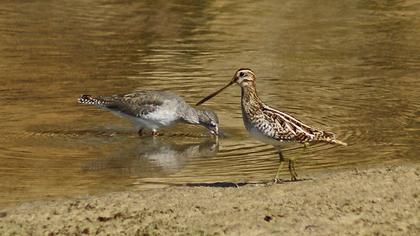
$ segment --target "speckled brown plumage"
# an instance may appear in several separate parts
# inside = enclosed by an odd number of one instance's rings
[[[226,88],[236,83],[241,87],[241,103],[242,115],[245,127],[252,136],[261,141],[274,146],[279,152],[280,161],[282,164],[284,159],[280,149],[281,144],[285,142],[296,142],[304,144],[322,142],[334,144],[347,145],[347,144],[336,139],[334,133],[315,128],[305,124],[292,116],[272,108],[262,102],[257,93],[256,86],[256,78],[255,74],[252,70],[245,68],[237,70],[232,80],[224,87],[206,97],[197,103],[198,106],[216,95]],[[294,161],[289,159],[289,169],[292,180],[297,180],[297,175],[294,166]],[[280,165],[275,178],[275,182],[277,182],[281,165]]]
[[[242,88],[241,104],[243,117],[246,128],[251,132],[253,127],[254,127],[267,137],[279,142],[293,142],[306,143],[323,142],[335,144],[343,144],[342,142],[335,139],[335,135],[333,133],[315,128],[305,124],[299,120],[283,112],[274,109],[263,103],[257,94],[255,84],[252,86]]]

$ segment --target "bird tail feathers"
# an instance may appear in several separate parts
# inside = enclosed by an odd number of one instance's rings
[[[82,95],[78,98],[78,102],[82,104],[94,105],[98,107],[107,107],[113,103],[105,98],[99,97],[93,97],[90,95]]]
[[[322,139],[327,142],[332,144],[336,144],[344,146],[347,146],[348,144],[335,138],[335,134],[331,132],[329,132],[323,131],[323,135]]]
[[[344,146],[348,146],[348,144],[339,140],[333,139],[335,140],[331,140],[330,143],[335,144],[341,145]]]

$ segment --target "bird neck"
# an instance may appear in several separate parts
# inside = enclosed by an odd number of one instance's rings
[[[253,113],[260,111],[262,106],[263,106],[263,102],[261,100],[258,96],[255,84],[253,84],[253,85],[241,87],[241,93],[242,91],[241,98],[241,104],[243,112],[248,113],[246,114]]]
[[[198,118],[198,120],[199,124],[203,125],[204,124],[207,122],[208,118],[204,113],[202,110],[196,109],[197,114]]]
[[[198,109],[196,109],[198,118],[198,124],[208,129],[210,129],[211,120],[209,116],[203,111]]]
[[[189,124],[199,124],[200,122],[200,116],[202,112],[199,110],[189,106],[181,113],[182,121]]]

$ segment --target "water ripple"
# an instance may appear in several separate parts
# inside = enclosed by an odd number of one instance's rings
[[[277,169],[278,155],[275,149],[249,137],[243,126],[240,105],[240,90],[236,85],[206,103],[206,107],[217,111],[226,138],[220,138],[217,149],[207,131],[199,127],[179,126],[164,131],[158,139],[139,138],[129,123],[97,109],[77,104],[76,99],[81,94],[105,95],[129,92],[136,88],[175,91],[192,104],[226,84],[238,67],[250,67],[256,72],[259,95],[270,106],[295,116],[309,125],[334,132],[339,140],[349,143],[347,147],[320,144],[304,148],[299,144],[283,148],[285,158],[296,158],[298,174],[306,176],[316,171],[419,160],[418,149],[420,101],[418,97],[420,61],[418,5],[412,1],[380,3],[346,1],[315,4],[310,1],[286,1],[279,5],[275,1],[249,2],[238,7],[235,1],[212,2],[170,1],[139,2],[133,1],[65,1],[58,4],[52,1],[2,3],[0,7],[0,62],[2,86],[0,90],[0,133],[1,187],[7,194],[0,196],[0,203],[55,196],[136,188],[142,189],[165,185],[204,182],[271,179]],[[288,178],[287,167],[281,177]]]

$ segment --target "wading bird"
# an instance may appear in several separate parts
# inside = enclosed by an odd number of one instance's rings
[[[183,98],[169,91],[135,91],[132,93],[120,95],[102,96],[93,97],[89,95],[82,95],[78,100],[79,103],[93,105],[102,109],[107,110],[120,117],[127,118],[138,128],[139,135],[143,134],[144,129],[152,130],[152,135],[156,136],[159,128],[168,127],[177,123],[184,123],[203,126],[209,130],[212,135],[219,135],[219,121],[215,112],[207,109],[200,110],[192,107],[185,102]]]
[[[243,68],[236,71],[232,79],[227,85],[198,102],[197,106],[205,102],[218,94],[225,89],[234,84],[238,84],[241,88],[241,106],[244,125],[248,132],[255,138],[265,143],[272,145],[278,150],[280,162],[274,181],[276,183],[280,181],[279,176],[280,171],[284,162],[284,158],[280,147],[282,143],[289,142],[298,142],[304,144],[322,142],[334,144],[347,145],[347,144],[336,139],[333,133],[311,127],[303,123],[290,115],[272,108],[264,103],[257,95],[256,84],[256,75],[251,69]],[[292,181],[297,180],[297,174],[295,170],[293,159],[289,159],[288,166]]]

